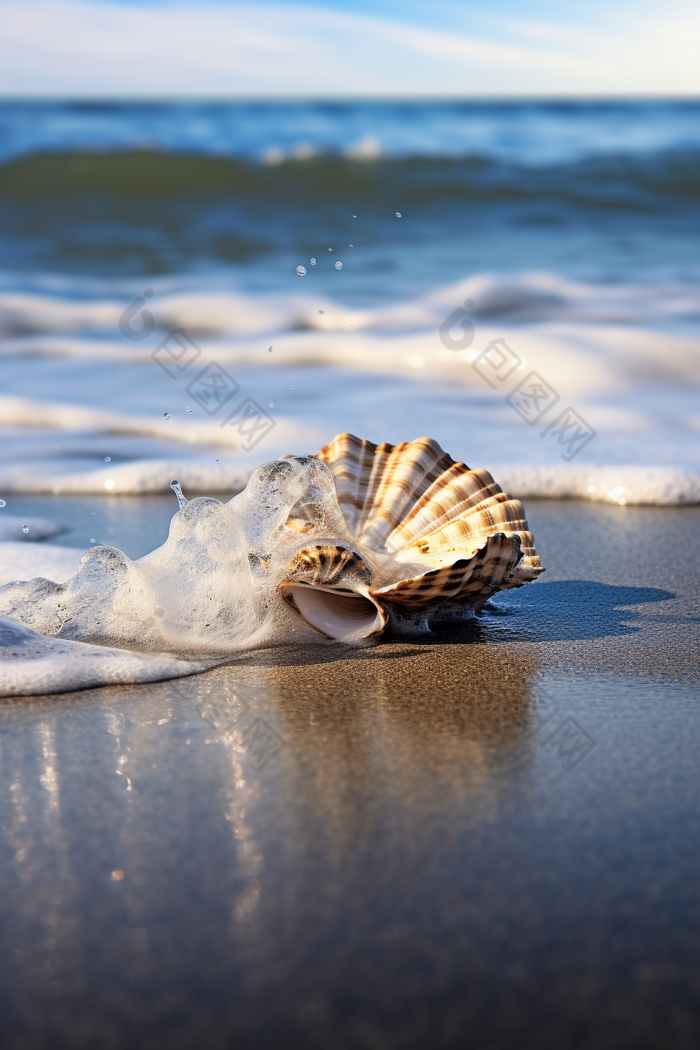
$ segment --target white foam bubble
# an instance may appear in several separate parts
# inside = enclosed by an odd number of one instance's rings
[[[419,570],[419,566],[361,546],[350,536],[337,500],[333,478],[326,465],[308,457],[267,461],[254,472],[246,489],[227,503],[208,497],[195,497],[174,514],[166,544],[136,562],[114,547],[97,546],[81,555],[76,574],[63,583],[41,576],[0,586],[0,614],[48,638],[127,650],[181,660],[181,674],[192,673],[192,662],[223,660],[239,650],[290,643],[319,643],[322,637],[292,609],[278,590],[296,554],[306,546],[343,542],[357,550],[379,588]],[[66,688],[76,688],[76,682],[91,682],[92,669],[105,674],[93,651],[74,649],[75,673],[70,675],[61,650],[59,664],[54,649],[43,650],[34,639],[39,686],[31,691],[44,691],[48,682],[59,681]],[[146,675],[108,680],[153,680],[155,668],[107,661],[110,675]],[[364,622],[342,638],[347,644],[369,644]],[[30,680],[25,669],[10,679],[16,692]],[[166,677],[174,676],[178,667],[165,663]],[[26,654],[22,649],[13,658],[24,661]],[[44,674],[43,659],[49,660],[49,670]]]
[[[237,490],[260,460],[285,453],[313,453],[342,429],[373,440],[397,442],[428,433],[456,458],[483,465],[498,463],[513,471],[513,495],[577,495],[595,484],[600,499],[606,475],[631,468],[657,473],[626,487],[625,501],[689,502],[695,500],[700,477],[699,359],[697,333],[700,297],[696,286],[593,285],[568,281],[553,274],[533,273],[500,277],[481,273],[411,301],[362,310],[300,294],[281,296],[159,288],[152,304],[162,327],[183,327],[197,339],[205,360],[216,360],[260,406],[275,405],[275,427],[248,453],[235,426],[222,427],[193,403],[186,381],[168,376],[147,356],[160,337],[143,346],[121,338],[117,323],[122,301],[62,300],[50,295],[2,296],[16,334],[2,344],[16,362],[25,351],[50,357],[52,396],[33,397],[22,380],[13,387],[11,361],[0,405],[5,441],[0,443],[0,491],[101,495],[166,491],[173,476],[198,493]],[[519,418],[504,398],[508,390],[490,387],[474,365],[477,356],[492,339],[504,339],[521,361],[513,382],[534,369],[560,396],[556,411],[572,406],[598,434],[573,463],[562,463],[559,446]],[[470,347],[455,351],[443,345],[438,334],[441,323],[466,299],[476,334]],[[591,478],[581,491],[577,475],[583,463]],[[98,366],[103,380],[97,389],[90,377]],[[261,355],[261,347],[274,343],[275,353]],[[85,362],[80,371],[70,365],[71,357]],[[164,405],[174,418],[163,424]],[[286,395],[290,385],[304,396]]]
[[[524,465],[506,463],[489,467],[503,489],[513,496],[520,498],[582,499],[620,505],[680,506],[700,503],[700,470],[679,466],[642,466],[631,464],[616,464],[589,466],[584,464]]]
[[[43,695],[106,685],[159,681],[200,672],[213,665],[211,661],[186,661],[166,657],[147,655],[57,638],[46,637],[9,618],[0,617],[0,650],[3,666],[0,682],[0,696]]]
[[[114,547],[97,546],[82,554],[76,575],[63,584],[43,577],[0,587],[0,612],[47,636],[187,658],[218,657],[240,649],[289,641],[294,626],[296,642],[320,637],[297,618],[276,591],[294,553],[317,536],[340,538],[347,535],[330,471],[315,459],[272,460],[257,469],[245,490],[226,504],[208,497],[195,497],[174,515],[166,544],[136,562]],[[285,524],[295,504],[314,507],[313,526],[302,534]]]

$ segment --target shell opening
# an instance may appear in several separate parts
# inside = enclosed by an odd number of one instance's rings
[[[281,588],[283,595],[307,623],[328,637],[339,640],[351,634],[357,634],[361,637],[367,636],[383,628],[385,619],[379,606],[369,598],[357,593],[340,593],[336,590],[316,587],[305,584],[288,583]]]

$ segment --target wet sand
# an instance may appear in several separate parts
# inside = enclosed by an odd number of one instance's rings
[[[2,701],[0,920],[6,963],[0,974],[4,1048],[170,1048],[288,1047],[379,1048],[696,1048],[700,1040],[700,782],[696,746],[700,736],[700,572],[696,556],[700,509],[664,510],[541,501],[528,504],[528,516],[548,571],[539,583],[502,596],[479,622],[426,639],[391,641],[361,652],[326,644],[251,654],[200,676],[162,683]],[[142,534],[137,501],[117,503],[126,551]],[[66,500],[34,509],[53,518]]]

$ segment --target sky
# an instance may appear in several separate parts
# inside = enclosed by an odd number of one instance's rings
[[[200,0],[154,0],[0,0],[0,95],[28,97],[417,97],[572,97],[700,96],[700,5],[694,0],[668,0],[663,4],[639,0],[572,0],[567,4],[550,0],[498,0],[458,3],[451,0]]]

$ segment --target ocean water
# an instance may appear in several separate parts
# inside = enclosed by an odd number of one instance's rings
[[[390,443],[430,434],[458,459],[489,469],[514,496],[570,496],[619,503],[674,504],[700,502],[700,167],[700,105],[696,103],[6,103],[0,112],[0,218],[4,259],[0,280],[0,494],[11,514],[13,497],[22,493],[78,495],[160,493],[178,476],[188,496],[239,489],[258,463],[281,454],[314,452],[341,430]]]

